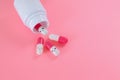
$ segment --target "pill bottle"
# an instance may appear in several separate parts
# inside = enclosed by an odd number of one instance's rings
[[[26,26],[34,32],[37,32],[34,27],[38,24],[39,24],[43,27],[46,28],[50,25],[49,24],[47,17],[46,11],[41,2],[39,1],[41,0],[14,0],[14,6],[17,12],[25,26]]]

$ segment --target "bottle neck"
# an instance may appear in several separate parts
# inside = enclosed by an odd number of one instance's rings
[[[42,26],[47,28],[49,25],[49,23],[46,15],[45,12],[37,12],[33,14],[28,17],[25,22],[25,25],[30,28],[33,32],[35,32],[34,29],[35,26],[40,23],[41,25]]]

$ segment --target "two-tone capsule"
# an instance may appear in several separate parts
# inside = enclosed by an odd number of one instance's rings
[[[69,40],[65,37],[54,34],[50,34],[49,37],[49,39],[57,42],[61,44],[66,44],[68,41]]]
[[[44,47],[44,39],[41,37],[39,37],[37,41],[36,49],[36,53],[37,55],[41,55],[43,53]]]
[[[57,48],[57,47],[53,45],[50,41],[46,41],[45,43],[45,47],[52,53],[56,56],[57,56],[61,53],[60,52]]]
[[[46,35],[48,33],[47,28],[46,28],[39,23],[40,24],[38,24],[34,27],[35,31],[42,33],[40,34]]]

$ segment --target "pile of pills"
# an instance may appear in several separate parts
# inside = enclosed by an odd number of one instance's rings
[[[56,47],[57,46],[53,44],[52,41],[57,42],[59,44],[65,45],[68,41],[68,39],[66,37],[54,34],[50,34],[48,37],[49,40],[47,40],[45,41],[43,37],[39,37],[37,40],[36,47],[36,54],[38,55],[42,55],[44,51],[44,47],[45,48],[51,52],[54,56],[58,56],[60,53],[59,49]],[[35,26],[35,30],[41,33],[41,34],[46,35],[48,32],[46,28],[42,28],[40,24],[39,24]]]

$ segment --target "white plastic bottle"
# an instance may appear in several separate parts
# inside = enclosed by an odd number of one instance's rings
[[[47,18],[46,11],[42,5],[40,1],[41,0],[14,0],[14,6],[22,21],[26,26],[34,32],[41,32],[43,34],[47,34],[47,30],[46,29],[49,25],[48,19]],[[38,31],[34,29],[36,28],[35,27],[37,24]],[[38,26],[39,23],[41,25]],[[41,28],[38,28],[39,27]]]

